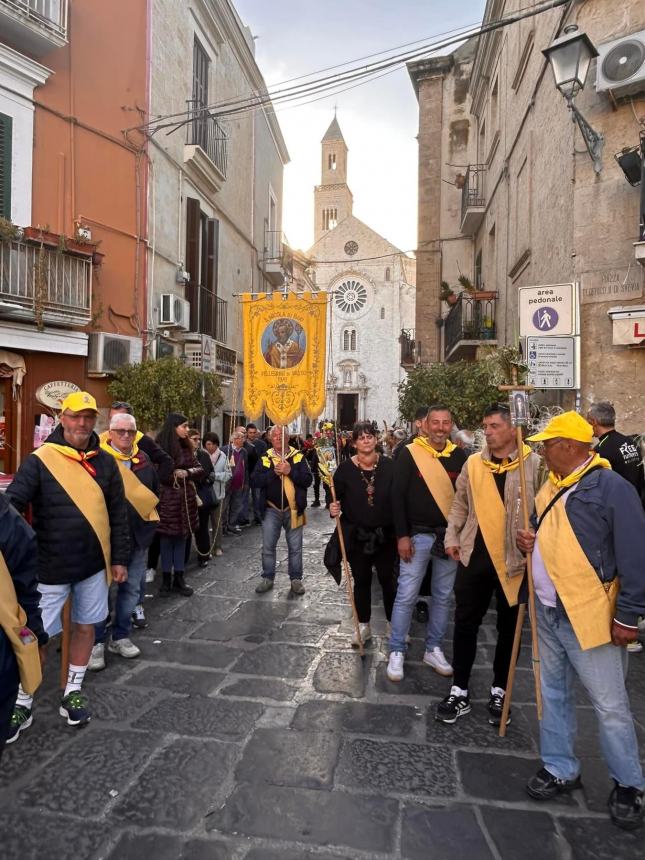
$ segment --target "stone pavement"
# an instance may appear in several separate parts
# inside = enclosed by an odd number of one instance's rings
[[[133,635],[143,654],[133,662],[108,654],[108,668],[85,682],[95,713],[88,729],[69,729],[57,714],[56,659],[52,653],[45,685],[36,699],[34,724],[6,753],[0,765],[0,856],[5,860],[95,860],[243,860],[368,860],[458,860],[622,859],[644,857],[645,834],[625,834],[610,825],[604,808],[610,785],[598,748],[593,714],[588,706],[579,707],[579,749],[584,761],[584,790],[560,801],[539,806],[524,795],[524,782],[539,767],[532,682],[525,648],[516,684],[513,721],[505,741],[485,722],[494,636],[494,617],[486,619],[472,684],[473,712],[453,728],[433,720],[434,707],[450,685],[422,663],[421,626],[414,624],[405,681],[394,685],[385,677],[384,616],[379,602],[372,621],[376,635],[363,661],[350,647],[346,597],[321,566],[322,550],[332,527],[325,511],[310,511],[305,544],[306,595],[296,598],[289,592],[283,541],[276,587],[266,595],[256,595],[261,533],[256,527],[228,540],[225,555],[189,578],[197,592],[191,599],[147,600],[150,628]],[[631,659],[630,688],[641,744],[645,752],[645,653]]]

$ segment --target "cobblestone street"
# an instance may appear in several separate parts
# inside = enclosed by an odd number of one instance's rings
[[[512,723],[503,741],[485,719],[495,629],[490,618],[483,632],[472,686],[473,712],[451,728],[434,721],[434,707],[451,685],[422,663],[423,642],[415,622],[404,682],[393,685],[385,676],[384,615],[379,603],[373,617],[374,636],[363,661],[349,645],[350,628],[345,594],[322,568],[322,551],[332,527],[325,511],[310,511],[305,540],[305,596],[292,596],[285,568],[286,546],[282,540],[276,588],[264,596],[253,593],[260,568],[260,529],[252,528],[225,543],[225,555],[187,578],[197,591],[191,599],[147,599],[149,629],[132,634],[143,655],[132,662],[108,653],[108,668],[85,681],[95,717],[84,732],[67,728],[58,714],[55,653],[51,652],[46,683],[35,699],[34,724],[5,754],[1,767],[0,854],[4,860],[89,858],[176,860],[300,860],[311,858],[437,860],[459,858],[617,860],[642,856],[643,836],[623,833],[609,823],[605,803],[611,786],[599,753],[594,717],[589,707],[579,707],[579,750],[584,759],[584,790],[558,802],[539,806],[524,795],[524,782],[538,767],[533,688],[525,647],[516,683]],[[642,751],[645,747],[645,654],[632,658],[629,683]]]

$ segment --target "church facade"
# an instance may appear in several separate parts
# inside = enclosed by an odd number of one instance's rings
[[[348,149],[335,116],[322,140],[321,184],[314,189],[314,207],[315,243],[308,252],[316,288],[329,291],[328,320],[328,364],[326,418],[336,420],[341,428],[350,429],[357,420],[376,420],[382,429],[383,421],[390,427],[398,421],[398,386],[406,375],[400,364],[400,336],[402,330],[414,328],[416,262],[353,215],[353,197],[347,182]]]

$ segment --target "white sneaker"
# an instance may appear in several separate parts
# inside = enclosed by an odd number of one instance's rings
[[[388,679],[395,682],[403,681],[404,675],[403,665],[404,663],[404,653],[396,651],[390,653],[390,655],[386,672]]]
[[[436,647],[429,651],[426,651],[423,658],[423,662],[431,667],[439,674],[447,677],[453,675],[453,669],[446,659],[444,654],[440,647]]]
[[[216,548],[214,552],[214,555],[217,557],[221,557],[223,554],[223,550],[220,548]]]
[[[131,642],[130,638],[124,638],[115,641],[111,640],[108,646],[108,650],[112,653],[115,653],[127,659],[137,658],[141,652],[139,648]]]
[[[369,623],[359,623],[359,630],[360,634],[363,644],[370,640],[372,635]],[[352,647],[359,647],[359,640],[356,631],[355,629],[352,636],[351,643]]]
[[[145,582],[148,583],[153,582],[155,577],[156,570],[153,568],[147,568],[145,574]]]
[[[99,671],[106,668],[105,655],[105,648],[104,643],[98,643],[93,646],[88,666],[88,671]]]
[[[641,653],[643,650],[643,645],[640,641],[636,641],[628,644],[626,647],[627,652],[633,654]]]

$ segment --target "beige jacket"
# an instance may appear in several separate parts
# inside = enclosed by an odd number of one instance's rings
[[[461,563],[465,566],[469,564],[473,549],[478,528],[471,486],[468,476],[468,465],[473,456],[490,459],[490,454],[485,444],[481,453],[473,454],[466,462],[456,482],[455,495],[450,513],[444,542],[446,547],[456,546],[460,548]],[[504,504],[506,512],[506,566],[509,577],[523,573],[525,566],[525,558],[516,545],[516,532],[522,521],[520,501],[520,483],[519,468],[507,473],[504,490]],[[541,459],[537,454],[532,453],[525,459],[525,466],[529,513],[533,512],[535,495],[542,482],[540,471]]]

